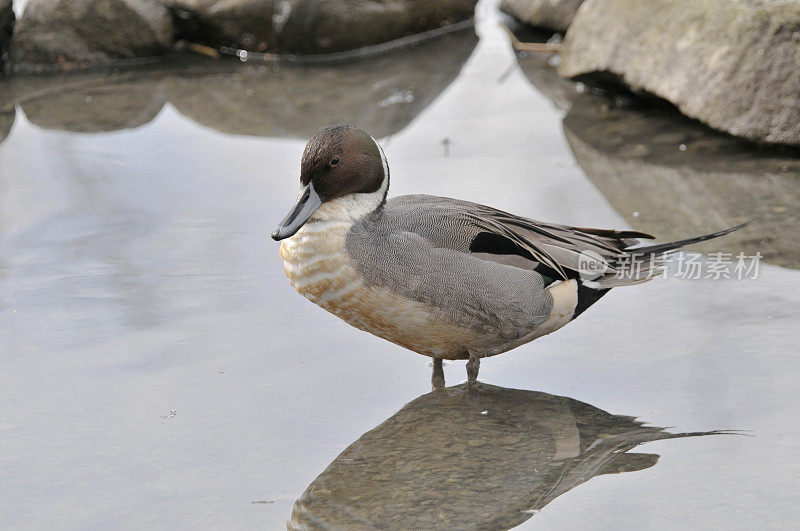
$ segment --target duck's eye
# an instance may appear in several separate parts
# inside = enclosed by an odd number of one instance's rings
[[[335,166],[339,164],[340,160],[341,159],[337,156],[336,156],[331,160],[330,164],[331,166]]]

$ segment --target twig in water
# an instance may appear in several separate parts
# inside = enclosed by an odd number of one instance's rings
[[[514,51],[540,52],[551,53],[557,53],[561,51],[561,44],[526,42],[521,42],[506,24],[500,23],[500,24],[510,37]]]
[[[184,47],[191,52],[211,58],[216,60],[220,58],[220,54],[217,50],[213,48],[199,43],[186,41]]]

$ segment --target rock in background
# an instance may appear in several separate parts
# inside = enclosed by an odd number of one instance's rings
[[[29,0],[15,28],[11,46],[11,57],[15,69],[32,71],[59,68],[77,68],[161,54],[165,49],[172,47],[174,29],[169,10],[161,2],[153,0]]]
[[[795,0],[607,0],[587,0],[578,12],[565,38],[560,73],[570,78],[585,78],[604,74],[634,89],[647,91],[673,103],[686,115],[697,119],[717,129],[758,142],[800,145],[800,3]]]
[[[723,238],[692,245],[689,252],[744,254],[750,256],[760,252],[765,262],[795,269],[800,268],[800,239],[785,237],[796,232],[800,218],[800,159],[797,148],[785,146],[760,146],[715,130],[681,114],[666,102],[634,98],[597,89],[559,77],[546,59],[551,55],[520,52],[516,55],[520,68],[532,85],[566,113],[563,123],[564,133],[578,163],[588,177],[633,229],[657,235],[661,241],[676,240],[753,220],[750,225]]]
[[[0,76],[4,74],[4,69],[8,56],[8,48],[11,38],[15,17],[12,6],[12,0],[0,0]]]
[[[563,32],[569,27],[576,13],[584,0],[503,0],[499,8],[521,22],[537,27]]]
[[[442,0],[434,2],[418,0],[170,0],[170,5],[186,34],[182,37],[215,46],[233,46],[251,51],[300,54],[319,54],[353,49],[385,42],[467,19],[473,16],[476,0]]]

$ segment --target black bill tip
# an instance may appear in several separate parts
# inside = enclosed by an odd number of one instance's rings
[[[285,218],[281,221],[271,235],[272,239],[279,241],[292,236],[303,226],[320,206],[324,200],[315,190],[311,182],[302,189],[297,201]]]

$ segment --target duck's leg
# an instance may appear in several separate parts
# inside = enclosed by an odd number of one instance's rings
[[[445,381],[443,369],[443,362],[442,358],[437,358],[433,357],[433,363],[432,384],[433,390],[437,390],[444,389],[445,385]]]
[[[479,371],[480,365],[480,359],[478,355],[474,353],[470,352],[469,355],[469,359],[467,362],[466,367],[468,379],[467,384],[468,390],[477,390],[477,379]]]

